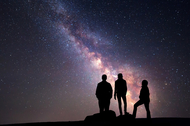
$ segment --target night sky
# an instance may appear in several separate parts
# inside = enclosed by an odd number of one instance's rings
[[[98,103],[95,94],[96,86],[101,80],[102,74],[106,74],[113,88],[118,73],[123,73],[123,77],[127,82],[128,89],[127,96],[127,112],[132,113],[134,103],[139,100],[139,95],[141,87],[141,83],[145,78],[149,82],[148,86],[150,91],[150,109],[152,117],[190,117],[190,22],[190,0],[84,0],[43,0],[1,0],[0,3],[0,124],[6,124],[32,122],[73,121],[84,120],[86,116],[94,114],[99,112]],[[115,111],[117,116],[119,115],[118,102],[112,98],[111,102],[110,109]],[[138,107],[137,118],[146,118],[146,112],[144,106]]]

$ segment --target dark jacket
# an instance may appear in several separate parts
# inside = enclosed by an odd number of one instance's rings
[[[127,91],[127,84],[125,80],[123,79],[119,79],[115,81],[115,94],[114,95],[118,94],[116,95],[118,96],[122,96],[126,95]]]
[[[112,89],[111,84],[106,81],[101,81],[103,82],[98,83],[96,90],[96,96],[99,100],[101,99],[105,100],[103,99],[111,99],[112,98],[112,94],[113,90]]]
[[[140,97],[139,95],[140,100],[149,102],[150,101],[149,94],[150,96],[149,90],[147,86],[142,86],[140,93]]]

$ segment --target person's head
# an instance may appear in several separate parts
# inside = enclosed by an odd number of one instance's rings
[[[143,80],[142,82],[142,86],[147,86],[148,85],[148,81],[147,80]]]
[[[102,80],[105,81],[106,81],[107,77],[104,73],[102,76]]]
[[[122,73],[119,73],[118,75],[118,79],[122,79],[123,77]]]

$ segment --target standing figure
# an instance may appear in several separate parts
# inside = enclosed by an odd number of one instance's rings
[[[115,82],[115,87],[114,98],[116,101],[116,97],[117,95],[119,110],[121,116],[122,114],[121,99],[122,98],[123,99],[124,107],[124,114],[126,114],[127,108],[126,96],[127,90],[127,84],[125,80],[124,81],[123,76],[120,72],[118,75],[118,78]]]
[[[144,104],[145,108],[147,112],[147,119],[150,119],[151,117],[149,107],[150,100],[149,95],[150,95],[149,90],[147,84],[148,86],[148,81],[147,80],[143,80],[142,83],[142,87],[140,93],[140,97],[139,95],[140,100],[134,104],[134,108],[133,113],[134,119],[136,117],[137,107],[143,104]]]
[[[99,83],[98,84],[96,90],[96,96],[99,102],[98,101],[99,105],[100,113],[102,113],[104,111],[109,111],[110,101],[111,97],[112,99],[112,94],[113,90],[112,89],[111,84],[106,81],[107,77],[105,74],[103,75],[102,76],[102,81]]]

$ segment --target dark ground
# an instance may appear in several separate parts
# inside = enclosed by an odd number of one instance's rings
[[[190,124],[190,118],[152,118],[150,123],[147,119],[138,119],[127,121],[120,121],[122,122],[116,121],[94,121],[90,122],[80,121],[62,122],[42,122],[19,124],[9,124],[5,126],[22,126],[37,125],[41,125],[45,126],[45,125],[62,126],[115,126],[113,125],[117,126],[121,125],[130,126],[130,125],[132,126],[136,125],[137,126],[149,125],[158,126],[181,126],[181,125],[185,126],[189,126]]]

